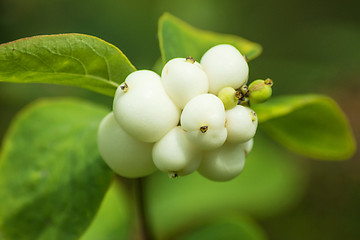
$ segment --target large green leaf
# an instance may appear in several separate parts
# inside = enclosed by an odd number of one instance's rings
[[[296,152],[313,158],[329,160],[343,160],[348,158],[354,153],[356,146],[352,132],[348,122],[344,114],[336,103],[331,98],[321,95],[307,94],[309,95],[298,95],[275,97],[266,103],[252,106],[258,115],[261,128],[265,130],[268,134],[283,145]]]
[[[161,53],[164,63],[173,58],[192,56],[195,60],[199,61],[204,53],[213,46],[220,44],[230,44],[234,46],[244,55],[246,55],[249,60],[256,58],[261,53],[262,49],[260,45],[237,36],[226,34],[215,33],[198,29],[193,27],[168,13],[164,13],[159,20],[159,26],[158,33]]]
[[[80,240],[95,240],[104,239],[109,240],[130,239],[131,229],[132,231],[131,220],[131,210],[129,206],[128,198],[126,196],[126,191],[122,188],[121,188],[120,184],[114,181],[104,198],[100,208],[93,221]]]
[[[0,161],[0,239],[10,240],[43,239],[77,239],[91,222],[111,181],[113,174],[100,157],[97,148],[96,136],[98,124],[107,112],[104,108],[82,100],[61,99],[57,100],[42,100],[34,103],[21,112],[16,118],[10,128],[3,143]]]
[[[23,83],[31,82],[70,85],[85,88],[100,93],[113,96],[117,87],[135,68],[118,48],[96,37],[80,34],[61,34],[57,35],[49,35],[26,38],[0,45],[0,81]]]
[[[170,239],[183,240],[197,240],[201,239],[212,240],[226,239],[230,240],[263,240],[267,239],[261,228],[252,221],[248,219],[236,217],[227,217],[227,219],[218,220],[205,225],[199,227],[188,232],[184,233],[178,238],[172,238]]]
[[[148,201],[148,208],[151,218],[153,227],[159,238],[180,228],[186,228],[190,223],[202,221],[215,216],[242,211],[254,216],[261,217],[267,217],[289,208],[295,204],[302,195],[306,184],[306,176],[302,167],[294,161],[289,161],[290,156],[286,154],[280,149],[270,142],[265,140],[260,133],[255,136],[254,148],[247,158],[244,170],[238,177],[228,182],[214,182],[206,179],[197,173],[192,174],[174,179],[168,179],[167,174],[160,172],[154,174],[149,177],[147,183],[148,190],[146,197]]]

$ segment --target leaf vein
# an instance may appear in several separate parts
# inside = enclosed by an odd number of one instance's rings
[[[111,76],[109,63],[106,57],[98,53],[95,48],[94,48],[83,40],[83,39],[80,38],[80,41],[87,46],[97,55],[104,60],[105,63],[107,67],[108,79],[111,80],[112,78]]]

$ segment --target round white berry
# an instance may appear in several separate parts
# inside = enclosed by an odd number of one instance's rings
[[[242,143],[247,141],[254,137],[257,127],[257,118],[255,112],[249,108],[239,105],[234,108],[230,109],[226,111],[226,121],[227,137],[227,141],[235,143]]]
[[[217,149],[209,151],[204,154],[204,158],[199,167],[198,172],[205,177],[211,180],[216,181],[227,181],[232,179],[239,175],[242,171],[244,167],[245,161],[245,153],[242,145],[226,142],[224,145]]]
[[[162,86],[159,76],[154,72],[146,70],[142,70],[131,73],[125,81],[118,89],[115,94],[114,111],[115,117],[117,121],[127,133],[141,141],[148,142],[153,142],[157,141],[167,133],[167,132],[178,124],[180,116],[180,110],[168,96]]]
[[[181,126],[185,131],[185,135],[190,142],[202,150],[207,150],[214,149],[221,146],[225,142],[227,134],[225,126],[225,111],[224,106],[222,102],[219,98],[212,94],[203,94],[194,98],[187,103],[183,110],[181,117]]]
[[[150,174],[157,170],[152,160],[152,148],[153,144],[138,141],[126,133],[119,125],[116,121],[113,113],[109,113],[101,122],[98,131],[98,137],[97,139],[99,152],[103,159],[112,170],[119,175],[124,177],[133,178],[142,177]]]
[[[168,173],[170,177],[183,176],[191,173],[195,171],[198,167],[202,159],[202,155],[201,152],[194,148],[190,142],[186,138],[184,134],[184,130],[179,126],[169,131],[164,137],[154,144],[153,150],[152,152],[153,160],[157,168],[162,171]]]
[[[214,94],[218,94],[221,89],[225,87],[231,87],[237,89],[247,82],[249,70],[248,65],[245,59],[238,50],[234,47],[226,44],[221,44],[223,45],[218,45],[208,50],[203,56],[200,63],[208,77],[209,81],[209,92]]]
[[[253,138],[243,143],[242,144],[243,150],[244,148],[245,156],[246,156],[250,153],[253,147]]]
[[[196,62],[192,59],[179,58],[175,58],[166,63],[162,71],[161,80],[165,90],[170,97],[179,108],[183,109],[187,102],[191,100],[194,97],[204,93],[208,93],[209,85],[207,76],[201,68],[200,64]]]

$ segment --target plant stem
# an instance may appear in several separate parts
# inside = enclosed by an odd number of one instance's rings
[[[145,178],[138,178],[133,180],[133,184],[134,194],[136,216],[138,228],[138,233],[136,234],[139,238],[137,239],[146,240],[153,240],[153,238],[149,227],[149,223],[145,204],[146,204],[145,200],[145,196],[144,192],[145,188]]]
[[[123,187],[127,194],[129,202],[129,207],[132,218],[131,219],[131,224],[132,228],[130,233],[131,237],[130,240],[154,240],[151,230],[149,226],[149,222],[146,209],[146,203],[144,191],[145,191],[145,184],[146,178],[141,178],[131,179],[122,177],[117,175],[116,178],[117,182]]]

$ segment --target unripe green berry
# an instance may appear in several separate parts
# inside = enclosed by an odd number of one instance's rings
[[[251,103],[260,103],[264,102],[271,97],[272,93],[272,88],[273,83],[271,79],[261,80],[260,79],[252,82],[249,86],[249,98]]]
[[[218,92],[218,96],[223,103],[226,110],[229,109],[233,108],[238,104],[238,100],[239,100],[236,96],[236,90],[231,87],[226,87],[222,89],[221,89],[219,93]]]

